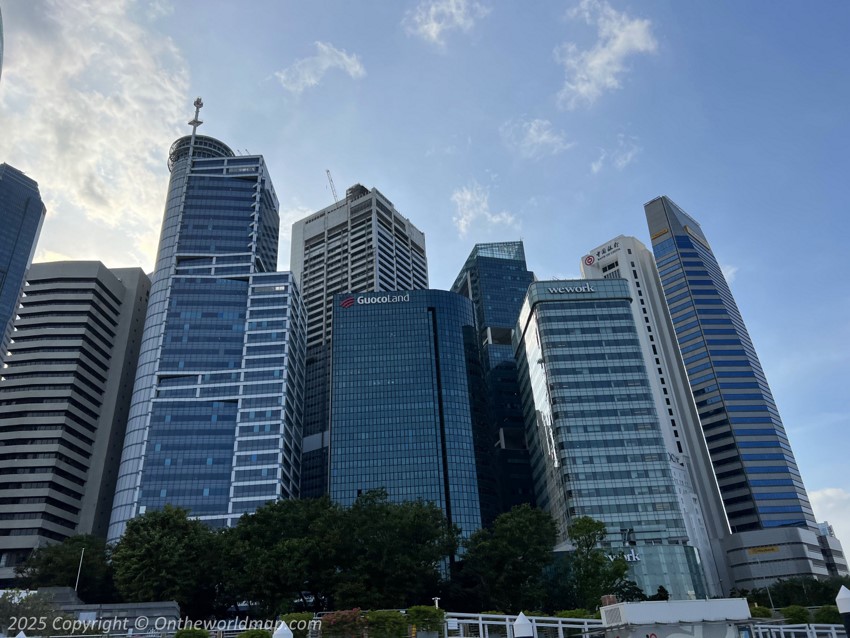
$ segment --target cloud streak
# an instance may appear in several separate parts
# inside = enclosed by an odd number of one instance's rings
[[[555,49],[555,59],[565,70],[565,82],[558,95],[558,103],[562,108],[573,109],[581,104],[592,105],[603,93],[620,88],[622,79],[627,70],[626,60],[637,54],[654,52],[657,48],[657,43],[651,32],[651,23],[648,19],[633,18],[624,12],[618,12],[604,0],[583,0],[568,14],[573,18],[580,18],[597,29],[597,42],[589,49],[580,51],[574,43],[564,43]]]
[[[544,119],[532,119],[534,120],[520,121],[511,120],[500,126],[500,134],[505,145],[525,159],[538,159],[542,157],[555,155],[572,147],[575,143],[567,142],[565,135],[561,132],[555,130],[551,122]]]
[[[486,16],[490,13],[490,8],[474,0],[425,0],[406,14],[403,23],[408,34],[414,35],[434,45],[441,47],[445,46],[444,33],[450,31],[469,32],[474,26],[477,20]]]
[[[55,2],[13,3],[3,7],[7,38],[0,106],[0,157],[37,181],[49,212],[35,257],[37,261],[60,255],[77,259],[100,259],[110,266],[135,265],[152,266],[158,240],[167,181],[166,154],[171,143],[182,132],[177,128],[191,113],[187,66],[179,50],[170,39],[158,34],[132,15],[133,2],[75,3]]]
[[[358,56],[336,48],[332,44],[316,41],[317,55],[300,59],[289,67],[274,74],[284,88],[294,94],[299,95],[306,89],[316,86],[320,83],[327,72],[336,69],[341,70],[354,79],[359,79],[367,75],[365,69]]]
[[[602,149],[598,158],[592,162],[590,167],[593,174],[598,174],[608,164],[612,165],[618,170],[622,170],[634,162],[636,158],[643,149],[638,144],[638,138],[619,133],[617,145],[614,149],[610,150]]]
[[[505,211],[495,213],[490,210],[489,199],[489,190],[473,180],[469,185],[456,189],[450,197],[455,206],[456,210],[453,220],[460,237],[464,237],[473,225],[489,227],[503,226],[516,228],[518,224],[514,215]]]

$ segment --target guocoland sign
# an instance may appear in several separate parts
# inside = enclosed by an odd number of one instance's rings
[[[349,308],[355,305],[388,304],[410,302],[410,296],[408,292],[401,294],[366,294],[346,297],[340,302],[340,306],[344,308]]]

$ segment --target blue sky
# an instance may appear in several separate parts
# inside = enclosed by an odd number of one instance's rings
[[[187,131],[195,95],[204,99],[202,132],[266,158],[282,205],[281,269],[288,268],[288,224],[333,202],[324,171],[330,169],[339,193],[355,182],[378,188],[426,234],[432,287],[448,288],[474,242],[524,239],[530,268],[541,278],[577,276],[583,253],[622,232],[648,242],[642,204],[665,193],[700,221],[724,267],[773,389],[819,519],[829,519],[850,550],[850,480],[847,473],[850,419],[844,399],[850,377],[850,299],[844,243],[849,223],[847,146],[850,141],[850,3],[834,0],[816,2],[549,1],[444,0],[287,2],[141,1],[88,2],[0,0],[6,37],[3,75],[0,81],[0,157],[39,181],[49,210],[36,258],[100,259],[111,267],[153,264],[167,180],[166,155],[170,142]]]

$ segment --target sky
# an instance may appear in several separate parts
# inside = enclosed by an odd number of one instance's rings
[[[99,259],[111,267],[153,267],[167,184],[166,152],[174,139],[189,132],[195,96],[203,97],[201,133],[218,138],[240,153],[264,154],[281,204],[280,270],[288,269],[290,223],[334,202],[325,171],[330,169],[338,194],[357,182],[378,189],[426,235],[431,287],[449,288],[475,242],[524,240],[529,267],[540,279],[578,277],[583,254],[621,233],[649,244],[642,204],[665,193],[700,222],[728,279],[769,379],[818,519],[830,521],[850,551],[850,415],[845,400],[850,380],[850,287],[846,273],[850,129],[850,4],[842,0],[768,2],[649,0],[360,0],[222,2],[215,0],[0,0],[6,39],[0,93],[0,158],[38,180],[48,211],[35,260]]]

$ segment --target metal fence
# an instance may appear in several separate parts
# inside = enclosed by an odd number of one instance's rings
[[[840,625],[820,624],[807,624],[785,625],[771,624],[765,623],[753,625],[754,638],[847,638],[844,627]]]

